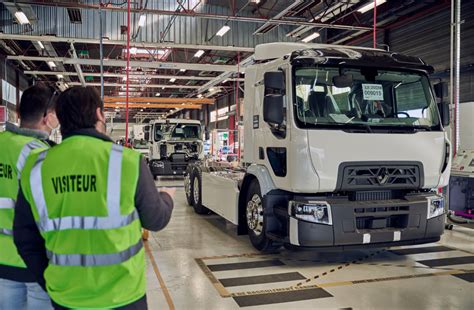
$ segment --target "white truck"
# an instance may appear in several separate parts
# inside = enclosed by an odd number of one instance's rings
[[[188,165],[204,158],[204,152],[202,136],[202,130],[200,121],[195,120],[177,119],[165,119],[161,120],[152,120],[149,124],[149,131],[145,136],[150,143],[149,164],[153,176],[180,175],[184,174]]]
[[[145,136],[145,134],[149,129],[149,125],[143,124],[137,124],[132,126],[132,131],[131,129],[130,136],[131,144],[132,148],[141,153],[148,162],[149,159],[149,143]]]
[[[204,162],[189,166],[185,178],[185,190],[188,201],[198,213],[215,212],[237,226],[239,234],[248,234],[254,247],[262,251],[271,250],[283,245],[320,248],[379,247],[426,243],[439,240],[444,230],[445,215],[444,197],[436,190],[448,184],[451,162],[451,145],[444,128],[449,125],[449,107],[441,100],[447,94],[447,85],[443,83],[432,86],[428,76],[434,69],[418,58],[377,49],[316,44],[282,43],[271,43],[255,47],[254,64],[245,68],[244,131],[245,150],[240,167],[235,169],[214,167],[213,162]]]

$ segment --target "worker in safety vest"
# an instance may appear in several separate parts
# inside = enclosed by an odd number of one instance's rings
[[[173,203],[170,193],[157,191],[153,178],[144,160],[138,152],[115,144],[106,134],[104,107],[98,92],[92,87],[72,87],[58,97],[56,112],[60,123],[63,140],[61,144],[50,149],[30,156],[27,161],[21,178],[19,195],[15,211],[15,243],[27,266],[41,278],[39,282],[48,292],[56,309],[100,308],[147,309],[145,273],[145,253],[141,233],[142,228],[155,231],[165,228],[171,216]]]
[[[47,293],[36,283],[37,279],[34,273],[27,269],[24,262],[18,253],[13,241],[13,225],[14,209],[19,187],[19,179],[27,157],[33,150],[47,149],[52,142],[47,139],[58,125],[54,109],[55,95],[54,90],[44,85],[39,84],[28,89],[23,93],[18,110],[20,121],[20,128],[10,123],[6,123],[6,131],[0,133],[0,262],[0,309],[51,309],[51,303]]]

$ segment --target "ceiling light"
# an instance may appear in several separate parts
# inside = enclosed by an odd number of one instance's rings
[[[228,25],[224,25],[216,34],[216,35],[221,37],[225,35],[230,29],[230,28]]]
[[[166,88],[163,86],[162,89],[163,90]]]
[[[150,102],[148,102],[147,105],[150,105]]]
[[[301,40],[305,43],[307,43],[311,41],[320,36],[321,35],[317,32],[314,32],[314,33],[308,36]]]
[[[182,73],[186,72],[186,69],[182,68],[184,69],[180,69],[180,72],[184,72]]]
[[[48,61],[47,63],[50,68],[52,69],[56,68],[56,64],[52,61]]]
[[[162,94],[159,93],[156,93],[155,96],[158,97]]]
[[[199,58],[205,53],[204,50],[200,50],[196,52],[194,56],[195,57]]]
[[[143,112],[143,109],[140,109],[140,112]]]
[[[45,49],[45,48],[41,41],[37,41],[38,44],[41,49]]]
[[[215,87],[214,89],[213,87],[209,89],[209,92],[214,92],[215,91]]]
[[[174,83],[176,80],[176,78],[171,78],[169,81],[169,82]]]
[[[228,82],[228,80],[226,78],[223,82],[222,80],[222,84],[224,84]]]
[[[61,74],[58,74],[57,77],[58,79],[62,79],[65,77]]]
[[[377,6],[378,6],[386,2],[386,0],[376,0],[372,1],[366,5],[357,10],[358,12],[363,13],[367,12],[368,11],[373,9],[374,7],[374,2],[375,2]]]
[[[146,16],[143,14],[142,14],[139,19],[138,24],[139,27],[144,27],[145,25],[146,20]]]
[[[198,98],[202,98],[204,96],[202,94],[198,94],[197,96]]]
[[[30,22],[24,12],[20,11],[17,11],[14,15],[17,20],[21,25],[30,24]]]

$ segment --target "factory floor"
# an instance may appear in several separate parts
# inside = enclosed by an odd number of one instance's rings
[[[376,249],[345,252],[321,253],[314,251],[290,251],[283,249],[278,253],[263,255],[252,247],[247,236],[237,236],[235,228],[216,215],[201,216],[194,213],[193,209],[187,206],[181,180],[168,178],[156,181],[158,186],[177,186],[174,212],[170,223],[163,231],[151,234],[146,246],[147,252],[147,296],[150,309],[320,309],[474,309],[474,230],[463,227],[455,227],[453,231],[446,231],[439,243],[387,249]]]

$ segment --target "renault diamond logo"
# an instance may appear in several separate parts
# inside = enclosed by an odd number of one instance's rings
[[[389,176],[389,175],[386,168],[382,168],[378,171],[377,176],[377,180],[380,185],[383,185],[387,183]]]

